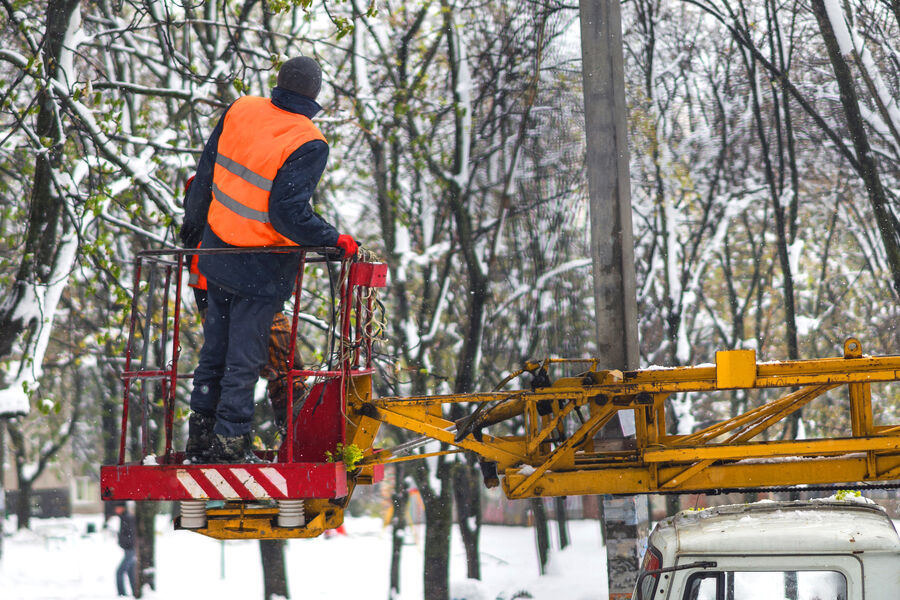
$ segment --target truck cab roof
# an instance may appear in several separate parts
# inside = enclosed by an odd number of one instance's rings
[[[757,553],[802,554],[817,554],[859,552],[900,552],[900,538],[889,516],[879,505],[860,502],[828,499],[805,501],[764,501],[747,504],[721,506],[703,510],[681,512],[660,522],[651,536],[650,543],[665,556],[671,556],[675,553],[696,555],[711,554],[719,555]]]

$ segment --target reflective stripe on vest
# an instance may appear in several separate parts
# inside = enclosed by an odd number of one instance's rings
[[[265,98],[246,96],[237,100],[226,113],[217,148],[217,157],[214,169],[212,191],[213,196],[208,213],[208,222],[214,233],[225,242],[234,246],[297,245],[293,241],[279,234],[270,223],[268,209],[272,182],[279,169],[293,152],[309,141],[326,140],[316,126],[305,116],[280,109]]]
[[[192,255],[189,264],[188,286],[207,291],[208,288],[207,279],[200,273],[198,265],[199,255]]]

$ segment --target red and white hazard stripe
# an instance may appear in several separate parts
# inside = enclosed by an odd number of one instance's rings
[[[342,462],[334,463],[286,463],[187,465],[126,465],[105,466],[101,468],[101,487],[104,499],[165,500],[223,500],[236,501],[308,499],[313,498],[338,498],[346,496],[348,491],[346,471]]]
[[[190,497],[197,499],[235,500],[240,499],[273,499],[286,498],[288,494],[288,487],[286,479],[277,469],[270,467],[257,467],[246,465],[237,466],[217,465],[207,467],[188,469],[178,469],[175,477]]]

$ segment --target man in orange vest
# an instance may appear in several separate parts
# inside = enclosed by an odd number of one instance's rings
[[[248,96],[237,99],[224,113],[205,146],[185,200],[185,218],[180,234],[185,247],[222,248],[264,246],[336,246],[347,256],[355,254],[358,246],[350,235],[340,234],[311,208],[310,201],[327,162],[328,144],[311,119],[321,108],[315,101],[321,86],[321,71],[317,63],[306,56],[288,60],[281,68],[270,99]],[[207,314],[204,324],[204,342],[194,375],[186,458],[192,462],[250,463],[262,461],[253,453],[250,432],[254,409],[253,391],[261,369],[266,362],[268,337],[273,318],[290,296],[300,260],[297,253],[201,254],[197,268],[207,280]]]

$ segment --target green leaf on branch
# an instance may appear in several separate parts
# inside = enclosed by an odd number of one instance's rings
[[[325,456],[327,462],[335,462],[342,461],[345,465],[348,471],[356,468],[356,465],[364,458],[363,451],[355,444],[345,445],[342,443],[338,443],[334,452],[326,451]]]

